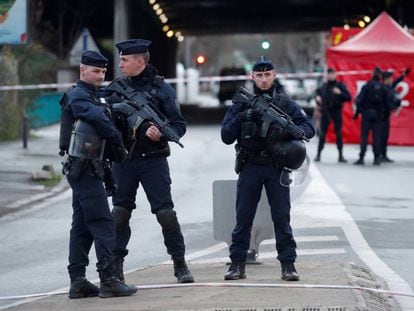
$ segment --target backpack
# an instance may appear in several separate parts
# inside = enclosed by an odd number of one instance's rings
[[[385,98],[384,90],[382,86],[379,82],[373,82],[371,85],[371,86],[368,91],[368,98],[370,106],[379,107],[383,105]]]

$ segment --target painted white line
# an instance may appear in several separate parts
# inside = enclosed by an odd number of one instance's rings
[[[298,242],[321,242],[338,241],[339,239],[336,235],[316,236],[311,235],[309,236],[295,236],[295,241]],[[268,240],[264,240],[260,245],[274,245],[275,243],[275,239],[266,239]]]
[[[400,292],[413,293],[408,283],[382,261],[370,247],[358,227],[341,200],[327,183],[315,165],[311,164],[310,170],[313,180],[307,188],[302,196],[295,202],[295,206],[292,210],[292,221],[294,227],[308,227],[312,224],[318,227],[338,226],[342,228],[351,246],[355,252],[360,258],[374,273],[383,278],[388,285],[391,291]],[[412,310],[412,300],[405,297],[395,297],[403,310]],[[323,199],[323,205],[316,202],[322,202]]]
[[[329,248],[325,249],[297,249],[297,255],[300,256],[325,255],[323,254],[342,254],[346,253],[346,250],[342,248]],[[230,261],[229,257],[214,257],[216,258],[200,259],[191,261],[192,264],[202,264],[223,263]],[[258,259],[276,259],[277,255],[275,250],[272,252],[259,252]],[[162,264],[171,264],[171,261],[169,261]]]
[[[199,251],[191,253],[192,254],[186,255],[186,259],[189,260],[191,260],[208,255],[212,253],[214,253],[223,249],[229,248],[227,247],[229,246],[225,243],[223,242],[220,243],[215,245]]]
[[[228,248],[227,244],[223,242],[217,244],[202,250],[191,253],[185,256],[187,260],[194,260],[198,258],[203,257],[222,250]],[[314,242],[337,241],[340,239],[334,235],[328,235],[326,236],[301,236],[295,237],[296,242]],[[259,245],[270,245],[275,244],[275,239],[268,239],[270,240],[265,240]],[[162,263],[163,264],[171,264],[171,259]],[[303,250],[297,250],[298,254]]]
[[[325,249],[298,249],[297,251],[297,255],[300,256],[325,255],[323,254],[342,254],[346,253],[346,250],[342,248],[327,248]],[[272,251],[274,252],[259,252],[258,258],[261,259],[272,259],[272,258],[276,259],[277,256],[276,251]]]
[[[220,250],[228,248],[228,246],[226,243],[222,242],[202,250],[191,253],[187,255],[185,255],[186,260],[188,261],[192,260],[209,255],[216,252],[220,251]],[[163,264],[170,264],[173,262],[170,260],[160,263]]]

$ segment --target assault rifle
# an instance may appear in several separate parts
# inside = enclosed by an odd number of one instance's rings
[[[136,109],[138,116],[142,119],[152,122],[168,140],[178,144],[183,149],[184,145],[178,141],[180,138],[171,126],[168,120],[159,110],[154,107],[151,103],[141,92],[137,91],[121,79],[117,79],[110,84],[106,89],[123,95],[126,99],[125,103],[131,106]]]
[[[278,124],[284,131],[286,131],[295,138],[307,141],[310,140],[305,136],[304,131],[293,123],[291,117],[277,106],[273,104],[271,96],[265,95],[255,95],[251,93],[244,87],[240,87],[236,92],[233,97],[232,102],[239,102],[243,104],[247,104],[251,108],[253,109],[262,121],[261,133],[261,137],[266,137],[268,131],[271,124],[274,123]]]

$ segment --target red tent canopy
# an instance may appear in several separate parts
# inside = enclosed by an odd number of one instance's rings
[[[384,70],[394,70],[394,78],[399,76],[405,68],[409,68],[414,65],[414,38],[387,14],[383,12],[365,29],[346,42],[327,49],[326,57],[328,66],[338,71],[338,79],[344,81],[354,99],[364,83],[370,79],[372,70],[377,66]],[[414,71],[400,83],[397,88],[402,98],[402,108],[398,115],[393,114],[391,118],[390,143],[402,145],[414,145]],[[345,105],[343,112],[343,127],[344,143],[358,143],[360,138],[360,121],[352,121],[353,110],[352,105]],[[329,140],[333,140],[332,131],[328,135]]]

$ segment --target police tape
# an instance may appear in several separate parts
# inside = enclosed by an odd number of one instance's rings
[[[29,90],[52,89],[66,89],[74,85],[75,81],[70,83],[58,83],[44,84],[22,85],[8,85],[0,86],[0,91],[14,91]],[[210,82],[233,81],[243,81],[251,79],[251,75],[233,75],[231,76],[204,76],[197,79],[200,82]],[[277,73],[277,78],[288,79],[298,79],[319,78],[325,76],[325,73],[321,72],[312,72],[310,73]],[[372,72],[371,70],[355,70],[351,71],[339,71],[335,74],[339,76],[352,75],[357,75],[368,74]],[[194,80],[194,78],[166,78],[165,81],[172,84],[181,83],[188,83],[190,80]],[[111,81],[104,81],[103,86],[108,85]]]
[[[365,291],[373,293],[395,296],[402,296],[414,298],[414,294],[410,293],[398,292],[375,288],[357,286],[343,285],[334,285],[312,284],[289,284],[267,283],[259,284],[261,283],[238,283],[209,282],[205,283],[196,283],[174,284],[165,284],[143,285],[137,285],[138,290],[146,290],[161,289],[176,288],[199,287],[217,287],[240,288],[270,288],[293,289],[321,289],[344,290],[352,290]],[[24,295],[8,296],[0,297],[0,300],[10,300],[34,298],[45,297],[67,294],[69,290],[59,290],[50,292]]]

